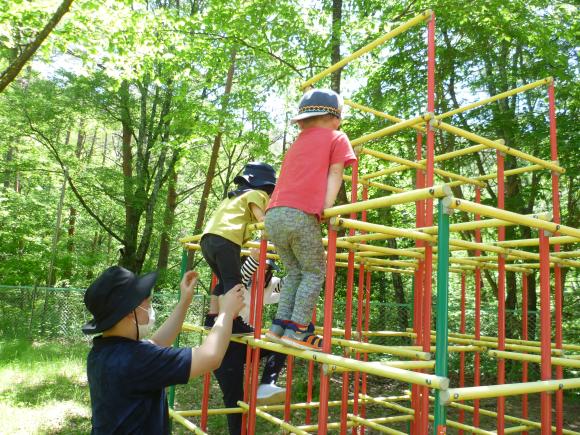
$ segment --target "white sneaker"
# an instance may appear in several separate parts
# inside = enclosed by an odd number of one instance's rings
[[[265,405],[269,404],[282,403],[285,401],[286,389],[278,386],[274,384],[260,384],[257,391],[257,405]]]

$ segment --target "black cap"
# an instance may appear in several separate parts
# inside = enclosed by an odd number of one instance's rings
[[[245,183],[254,188],[269,186],[276,186],[276,172],[272,166],[263,162],[250,162],[245,167],[242,175],[239,175],[234,178],[234,183],[239,184]]]
[[[86,290],[84,298],[84,303],[94,318],[82,327],[83,334],[94,334],[102,332],[112,327],[149,297],[158,275],[156,271],[140,277],[126,269],[116,265],[105,270]]]

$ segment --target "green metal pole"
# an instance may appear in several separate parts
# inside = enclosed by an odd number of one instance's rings
[[[448,301],[449,279],[449,209],[444,206],[443,200],[438,201],[438,251],[437,274],[436,329],[436,355],[435,374],[439,376],[447,377],[448,373]],[[441,404],[439,392],[437,390],[435,396],[434,421],[434,435],[446,433],[446,407]]]
[[[182,253],[181,265],[180,272],[180,283],[187,270],[187,250],[184,249]],[[169,407],[172,408],[174,407],[175,393],[175,386],[171,385],[169,392]],[[174,347],[179,347],[180,335],[179,333],[174,343]],[[182,292],[178,291],[178,301],[179,301],[181,293]]]

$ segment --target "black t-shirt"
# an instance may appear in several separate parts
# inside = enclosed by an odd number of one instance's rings
[[[188,383],[191,365],[191,349],[160,347],[148,341],[138,341],[121,337],[98,337],[93,340],[93,346],[87,358],[87,371],[90,390],[92,413],[92,434],[164,434],[169,432],[168,407],[164,388],[171,385]]]

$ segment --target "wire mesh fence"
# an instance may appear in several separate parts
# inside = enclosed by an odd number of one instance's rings
[[[80,329],[82,325],[91,319],[91,315],[86,309],[83,301],[84,289],[0,285],[0,338],[29,338],[81,340],[85,338]],[[369,330],[403,331],[413,327],[413,306],[408,304],[384,303],[371,301],[370,307]],[[154,292],[152,303],[157,315],[158,324],[164,321],[178,301],[180,290],[167,288]],[[481,335],[497,336],[497,308],[495,304],[482,304],[481,313]],[[195,324],[201,324],[209,302],[209,296],[200,294],[195,296],[185,320]],[[508,331],[513,331],[513,338],[521,338],[521,310],[508,310],[506,320],[508,324]],[[460,332],[461,311],[459,304],[449,304],[449,331]],[[345,328],[346,301],[338,299],[334,305],[334,327]],[[537,339],[539,332],[539,313],[531,311],[528,318],[529,327],[529,340]],[[474,308],[470,305],[466,309],[466,331],[473,334],[474,316]],[[578,336],[575,325],[567,325],[564,329],[564,338],[573,341],[574,336]],[[264,319],[266,323],[275,316],[276,305],[267,305],[264,309]],[[377,344],[412,344],[407,339],[378,339]],[[352,326],[356,330],[358,301],[354,300],[352,307]],[[318,306],[318,324],[323,325],[323,297]],[[435,305],[433,311],[433,327],[436,319]]]

